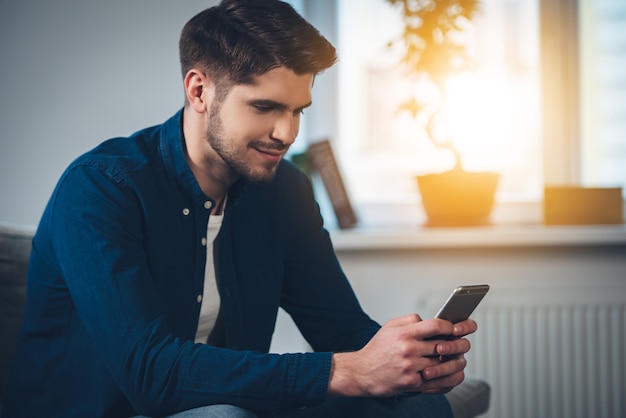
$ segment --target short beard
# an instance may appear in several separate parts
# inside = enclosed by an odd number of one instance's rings
[[[270,182],[274,178],[278,165],[273,165],[269,166],[262,170],[256,169],[246,160],[237,156],[228,146],[232,141],[225,137],[222,121],[219,114],[222,106],[223,100],[215,100],[211,106],[209,124],[207,128],[206,137],[208,142],[214,150],[236,175],[249,181],[254,182]],[[254,142],[250,144],[254,146]]]

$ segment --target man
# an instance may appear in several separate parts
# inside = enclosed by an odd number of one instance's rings
[[[163,125],[144,129],[128,138],[111,139],[74,161],[61,178],[44,213],[34,239],[30,264],[26,314],[3,407],[4,417],[74,417],[187,416],[221,417],[286,416],[377,416],[451,416],[450,408],[443,394],[462,381],[469,341],[462,337],[477,330],[471,319],[454,325],[444,320],[422,320],[414,314],[395,319],[380,327],[362,311],[336,259],[306,176],[282,159],[297,135],[301,112],[310,105],[314,77],[335,62],[335,49],[288,5],[276,0],[224,0],[220,5],[201,12],[185,25],[179,41],[186,106]],[[279,305],[288,311],[315,352],[280,355],[268,353]]]

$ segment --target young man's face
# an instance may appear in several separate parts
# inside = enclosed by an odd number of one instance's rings
[[[295,139],[299,129],[301,112],[311,104],[312,74],[298,75],[284,67],[279,67],[255,78],[255,85],[234,85],[221,103],[217,101],[213,103],[207,133],[207,139],[212,148],[234,173],[241,177],[254,181],[269,181],[273,176],[279,162]]]

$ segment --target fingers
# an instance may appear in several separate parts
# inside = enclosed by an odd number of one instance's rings
[[[454,387],[462,382],[465,378],[464,369],[466,365],[466,359],[462,356],[458,356],[438,365],[426,368],[421,373],[423,383],[421,390],[422,392],[434,394],[441,394],[449,392]]]
[[[420,322],[422,321],[421,317],[415,313],[413,314],[409,314],[388,320],[385,324],[385,326],[395,327],[408,325]]]
[[[433,366],[430,366],[423,369],[421,373],[423,379],[427,381],[432,380],[443,377],[454,375],[459,372],[461,372],[466,368],[467,362],[463,355],[459,355]]]
[[[451,322],[441,319],[432,318],[427,320],[422,321],[417,325],[413,326],[413,338],[420,340],[436,339],[440,340],[445,338],[454,336],[453,331],[454,333],[453,325]],[[469,330],[469,326],[466,326],[458,330],[462,332],[463,329],[468,328]]]
[[[454,325],[448,321],[440,319],[433,319],[423,320],[416,314],[411,314],[389,320],[383,327],[388,331],[392,331],[397,338],[404,341],[421,342],[418,349],[415,353],[422,356],[439,356],[463,354],[470,350],[470,346],[469,341],[461,337],[475,331],[477,327],[476,322],[472,320],[467,320]]]
[[[462,337],[474,333],[477,329],[477,324],[474,320],[470,319],[453,324],[447,321],[440,319],[431,319],[423,321],[418,314],[414,313],[387,320],[384,327],[414,326],[414,338],[423,339],[441,336],[445,336]],[[416,326],[419,322],[420,326]]]
[[[465,376],[463,372],[460,372],[456,375],[445,378],[446,382],[440,381],[427,381],[423,386],[421,392],[429,394],[444,394],[450,392],[452,389],[463,381]]]
[[[474,333],[477,329],[477,323],[471,319],[470,319],[456,323],[453,327],[453,331],[452,335],[457,336],[455,337],[460,337]]]
[[[454,340],[468,335],[474,333],[477,329],[477,323],[473,320],[470,319],[453,324],[448,321],[440,319],[430,319],[421,322],[420,328],[416,330],[415,338],[427,340]]]
[[[458,338],[460,339],[445,341],[438,341],[435,347],[435,354],[441,356],[452,356],[462,354],[469,352],[471,345],[470,341],[464,338]]]
[[[462,382],[464,381],[465,375],[463,371],[450,375],[440,378],[428,381],[425,380],[420,389],[420,392],[431,394],[443,394],[447,393]]]

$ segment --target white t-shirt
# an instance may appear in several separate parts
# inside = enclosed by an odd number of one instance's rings
[[[206,246],[207,254],[206,258],[205,273],[203,292],[199,322],[195,338],[195,343],[206,343],[207,339],[215,324],[220,308],[220,298],[217,286],[213,254],[213,245],[221,227],[223,218],[223,213],[220,215],[210,215],[207,227]]]

